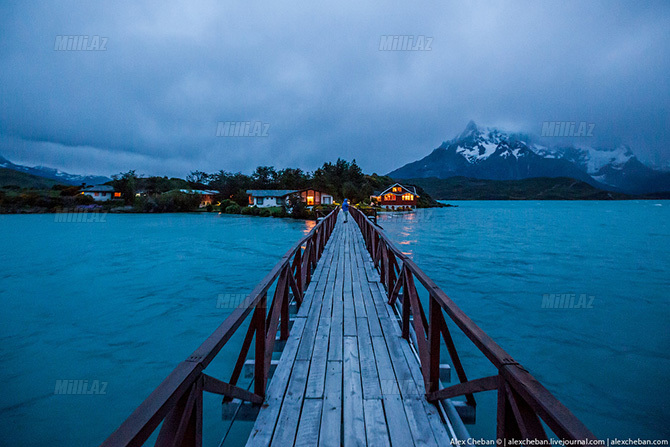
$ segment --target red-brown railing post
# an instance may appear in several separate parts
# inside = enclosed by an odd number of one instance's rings
[[[423,321],[425,314],[422,318],[423,311],[414,282],[412,273],[406,270],[405,289],[407,292],[408,301],[407,305],[411,307],[413,318],[413,326],[416,337],[417,348],[419,356],[425,386],[427,387],[430,381],[429,374],[430,356],[427,339],[426,326]],[[403,303],[403,311],[405,304]]]
[[[409,340],[410,316],[410,307],[411,307],[408,288],[407,285],[407,278],[409,274],[406,270],[403,277],[402,309],[402,338]]]
[[[289,284],[288,275],[292,275],[288,267],[280,278],[280,282],[284,276],[284,289],[282,295],[274,298],[276,299],[281,299],[281,306],[280,329],[280,340],[287,340],[289,336]]]
[[[252,322],[254,326],[256,335],[255,350],[255,362],[254,393],[259,395],[265,398],[265,390],[267,378],[267,373],[265,365],[266,337],[266,316],[267,294],[264,294],[254,311]]]
[[[311,255],[311,249],[312,245],[311,243],[311,239],[308,239],[305,244],[305,249],[302,256],[301,279],[302,286],[302,290],[306,291],[308,284],[309,284],[310,276],[309,272],[310,268],[309,264]]]
[[[192,385],[189,392],[184,395],[166,417],[157,438],[155,445],[157,447],[202,447],[202,395],[203,391],[201,375]]]
[[[296,281],[297,287],[300,293],[301,297],[303,293],[302,272],[302,255],[301,248],[298,248],[294,260],[294,276]],[[301,303],[297,303],[298,308]]]
[[[388,271],[388,276],[387,293],[393,290],[395,285],[396,279],[396,274],[395,269],[397,266],[395,255],[390,251],[387,253],[389,254],[388,261],[389,266]]]
[[[385,244],[383,244],[382,249],[380,263],[381,261],[380,270],[380,275],[382,283],[384,284],[388,292],[388,273],[389,267],[388,256],[388,252],[387,248]]]
[[[508,441],[511,439],[522,439],[520,430],[515,420],[509,401],[509,396],[506,390],[507,386],[503,377],[499,376],[499,381],[497,401],[496,430],[496,438],[502,441]]]
[[[442,321],[441,316],[442,309],[431,295],[429,298],[429,333],[428,337],[429,351],[429,368],[427,392],[437,391],[440,378],[439,373],[441,348],[440,350],[441,325]]]

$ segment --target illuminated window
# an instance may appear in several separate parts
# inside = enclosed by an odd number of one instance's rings
[[[307,196],[307,205],[310,206],[314,205],[314,196]]]
[[[394,201],[396,200],[396,196],[393,194],[388,194],[384,195],[384,200],[389,201]]]
[[[121,197],[121,193],[119,192],[115,192],[114,195],[115,198],[119,198]]]
[[[394,187],[393,187],[392,191],[395,192],[401,192],[401,187],[396,186]]]
[[[409,201],[413,200],[413,195],[408,193],[407,194],[403,194],[402,199],[403,200],[405,201]]]

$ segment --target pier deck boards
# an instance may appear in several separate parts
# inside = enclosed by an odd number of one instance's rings
[[[297,314],[289,338],[267,390],[266,403],[261,409],[247,444],[251,446],[281,446],[298,445],[343,446],[364,445],[377,446],[448,445],[450,438],[435,407],[425,400],[422,377],[419,364],[401,333],[394,314],[386,302],[386,296],[357,225],[351,218],[347,224],[340,215]]]

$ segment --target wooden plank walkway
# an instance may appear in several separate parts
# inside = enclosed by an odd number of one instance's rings
[[[316,269],[292,328],[279,363],[267,389],[266,404],[261,409],[247,444],[251,446],[305,446],[309,445],[332,446],[375,446],[450,445],[451,440],[436,408],[425,400],[422,376],[418,362],[407,342],[402,338],[397,320],[386,300],[386,293],[364,243],[359,228],[352,218],[345,224],[341,214]]]

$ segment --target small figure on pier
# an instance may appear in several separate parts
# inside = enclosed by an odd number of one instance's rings
[[[348,199],[345,198],[342,204],[342,209],[344,216],[344,221],[345,223],[348,222],[349,208],[349,206]]]

